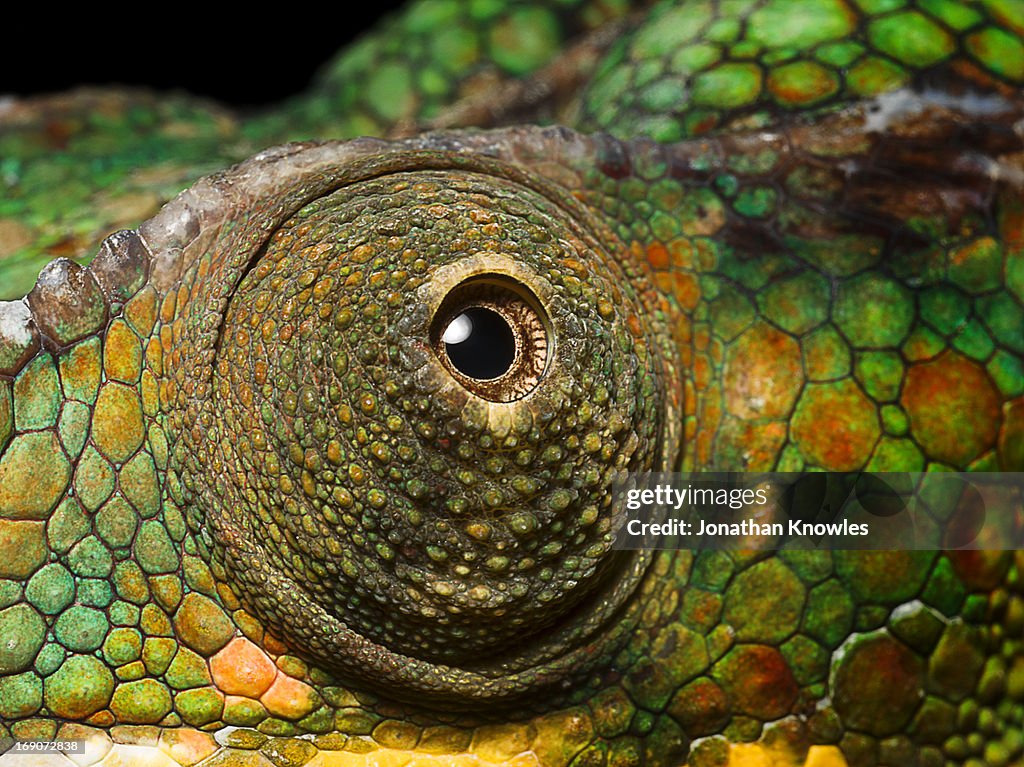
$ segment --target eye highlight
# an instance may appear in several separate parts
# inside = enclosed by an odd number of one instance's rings
[[[505,317],[487,307],[471,307],[451,321],[442,337],[449,360],[458,371],[471,378],[484,381],[499,378],[511,369],[516,359],[516,338]]]
[[[549,357],[549,322],[536,297],[523,284],[502,275],[486,275],[463,281],[445,297],[434,316],[430,329],[431,345],[446,370],[469,391],[487,401],[510,402],[527,396],[540,382]]]

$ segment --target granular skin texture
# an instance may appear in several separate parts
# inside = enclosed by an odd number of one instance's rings
[[[615,551],[611,487],[633,471],[1024,471],[1024,39],[1024,9],[1017,2],[499,2],[420,0],[341,52],[313,88],[280,108],[246,118],[189,97],[95,90],[15,101],[0,114],[0,361],[0,741],[84,740],[82,764],[301,765],[743,766],[1012,765],[1024,759],[1024,555],[1011,551]],[[448,349],[459,315],[491,314],[511,340],[501,375],[478,375]]]

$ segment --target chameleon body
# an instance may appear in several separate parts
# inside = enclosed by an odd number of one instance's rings
[[[613,552],[609,488],[627,472],[647,470],[1024,470],[1024,146],[1021,142],[1024,8],[1011,0],[891,2],[508,3],[418,2],[338,58],[316,89],[273,114],[243,119],[184,98],[96,91],[10,103],[0,117],[4,198],[0,204],[0,274],[13,299],[0,305],[0,738],[87,741],[78,763],[222,765],[1011,765],[1024,758],[1024,557],[1018,552]],[[468,310],[499,318],[514,350],[496,377],[451,354],[450,331]],[[104,239],[88,267],[61,258],[24,283],[51,256],[80,253],[117,226],[131,226]],[[392,137],[284,144],[282,140],[362,134]],[[60,764],[10,752],[0,762]]]

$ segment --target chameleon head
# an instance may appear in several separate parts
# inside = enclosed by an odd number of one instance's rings
[[[617,527],[609,488],[627,472],[668,469],[674,460],[676,438],[666,423],[667,338],[640,280],[622,260],[621,243],[573,198],[500,162],[464,155],[402,153],[348,163],[346,177],[274,216],[237,274],[212,345],[211,381],[192,422],[221,424],[212,434],[193,429],[180,461],[182,497],[216,571],[250,610],[312,660],[358,681],[418,699],[430,695],[453,702],[512,697],[585,671],[616,645],[624,606],[645,569],[647,555],[611,550]]]

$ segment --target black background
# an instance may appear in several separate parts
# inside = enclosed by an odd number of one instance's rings
[[[378,20],[403,4],[401,0],[371,0],[364,9],[353,10],[340,3],[318,8],[291,0],[272,0],[256,13],[254,5],[235,6],[234,16],[201,5],[185,8],[167,3],[142,4],[122,15],[95,16],[80,11],[73,17],[47,3],[28,9],[25,17],[7,20],[0,38],[0,95],[30,95],[57,92],[81,85],[114,85],[141,86],[162,90],[181,90],[241,107],[271,104],[306,88],[318,70],[341,48]]]

